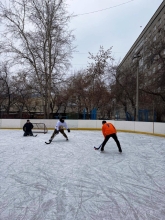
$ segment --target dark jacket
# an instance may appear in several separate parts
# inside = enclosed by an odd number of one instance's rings
[[[24,124],[23,129],[25,132],[31,132],[31,131],[33,128],[33,124],[30,122],[28,122]]]

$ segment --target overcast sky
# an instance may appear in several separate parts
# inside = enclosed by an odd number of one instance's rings
[[[72,18],[70,25],[71,29],[73,29],[76,40],[75,39],[74,43],[77,47],[77,52],[73,54],[72,65],[72,70],[77,70],[82,68],[86,68],[87,64],[90,60],[88,58],[88,52],[95,54],[99,51],[100,46],[103,46],[105,50],[109,49],[112,45],[112,54],[115,59],[117,63],[122,60],[130,48],[156,11],[162,2],[162,0],[82,0],[84,1],[76,0],[67,0],[69,12],[73,13],[79,16]]]

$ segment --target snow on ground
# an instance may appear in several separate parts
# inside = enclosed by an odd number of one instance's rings
[[[105,153],[100,153],[94,150],[94,145],[99,146],[103,139],[101,131],[76,131],[72,130],[68,134],[69,139],[68,143],[60,133],[50,145],[46,145],[44,141],[48,141],[53,131],[50,131],[46,134],[40,134],[36,137],[23,137],[23,132],[20,130],[6,130],[0,129],[0,220],[121,220],[165,220],[165,138],[131,133],[117,133],[123,150],[121,155],[114,141],[111,138],[105,147]]]

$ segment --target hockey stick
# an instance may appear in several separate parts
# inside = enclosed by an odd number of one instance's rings
[[[60,133],[55,133],[51,141],[49,139],[49,142],[45,142],[46,144],[50,144],[55,137],[55,136],[59,134]]]
[[[99,150],[101,148],[102,144],[98,147],[96,147],[94,146],[95,151],[96,150]]]
[[[50,140],[49,142],[45,142],[46,144],[50,144],[51,142]]]

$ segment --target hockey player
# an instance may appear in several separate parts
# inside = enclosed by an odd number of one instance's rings
[[[67,124],[64,120],[63,118],[60,118],[56,124],[55,129],[49,141],[49,143],[51,143],[54,137],[60,132],[66,139],[68,142],[68,138],[65,132],[64,133],[64,128],[66,128],[69,133],[70,131],[70,130],[67,125]]]
[[[102,132],[103,134],[105,139],[104,140],[100,147],[101,147],[101,152],[105,151],[104,150],[104,147],[111,136],[113,138],[116,143],[118,147],[119,152],[121,153],[122,151],[120,144],[120,143],[116,134],[117,133],[116,129],[113,124],[106,122],[107,121],[102,121]],[[95,149],[97,149],[96,147]]]
[[[32,130],[33,128],[33,124],[29,121],[31,120],[27,120],[27,122],[25,123],[23,127],[24,135],[22,136],[33,136]]]

